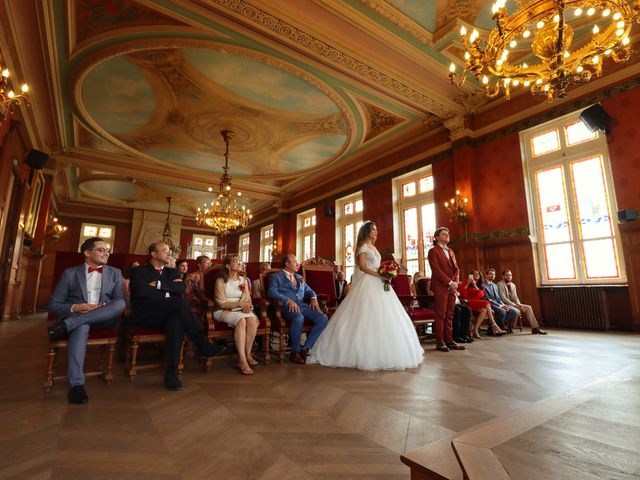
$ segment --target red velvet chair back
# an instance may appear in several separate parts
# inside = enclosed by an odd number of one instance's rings
[[[394,290],[398,296],[412,296],[410,286],[411,280],[411,276],[407,274],[399,273],[396,278],[391,279],[391,284]]]
[[[425,278],[420,278],[417,283],[416,286],[416,291],[417,295],[429,295],[430,285],[430,283],[431,279],[427,277]]]
[[[222,268],[222,264],[213,264],[210,270],[205,273],[204,280],[204,289],[206,296],[212,299],[214,298],[214,294],[215,282],[220,274],[220,269]]]
[[[326,296],[325,300],[329,308],[336,306],[337,299],[337,295],[335,287],[335,280],[333,270],[305,268],[303,272],[305,280],[307,283],[317,294]]]

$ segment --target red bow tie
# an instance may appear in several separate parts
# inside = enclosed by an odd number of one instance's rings
[[[88,268],[88,273],[91,273],[95,271],[99,273],[103,273],[103,268],[102,266],[98,267],[94,267],[90,266]]]
[[[156,269],[159,274],[162,274],[163,268],[158,268]]]

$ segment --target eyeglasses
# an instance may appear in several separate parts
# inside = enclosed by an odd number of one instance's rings
[[[171,250],[169,249],[159,249],[161,250],[156,250],[157,253],[167,253],[171,254]]]
[[[110,248],[106,247],[96,247],[98,248],[94,248],[91,250],[97,251],[101,253],[110,253]]]

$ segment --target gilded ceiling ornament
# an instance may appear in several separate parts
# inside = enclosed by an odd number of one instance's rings
[[[486,105],[489,101],[487,97],[483,93],[479,91],[475,91],[471,93],[466,93],[453,96],[451,98],[453,101],[463,106],[467,114],[473,114],[477,113],[482,106]]]
[[[446,117],[452,115],[449,108],[409,86],[388,75],[345,53],[317,38],[252,5],[244,0],[212,0],[217,4],[230,10],[235,14],[250,20],[295,43],[355,72],[366,81],[375,83],[389,89],[412,102],[441,117]]]

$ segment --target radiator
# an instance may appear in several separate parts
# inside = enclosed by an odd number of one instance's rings
[[[597,287],[565,287],[552,289],[556,317],[559,327],[566,328],[608,330],[609,326],[609,321],[605,289]]]

